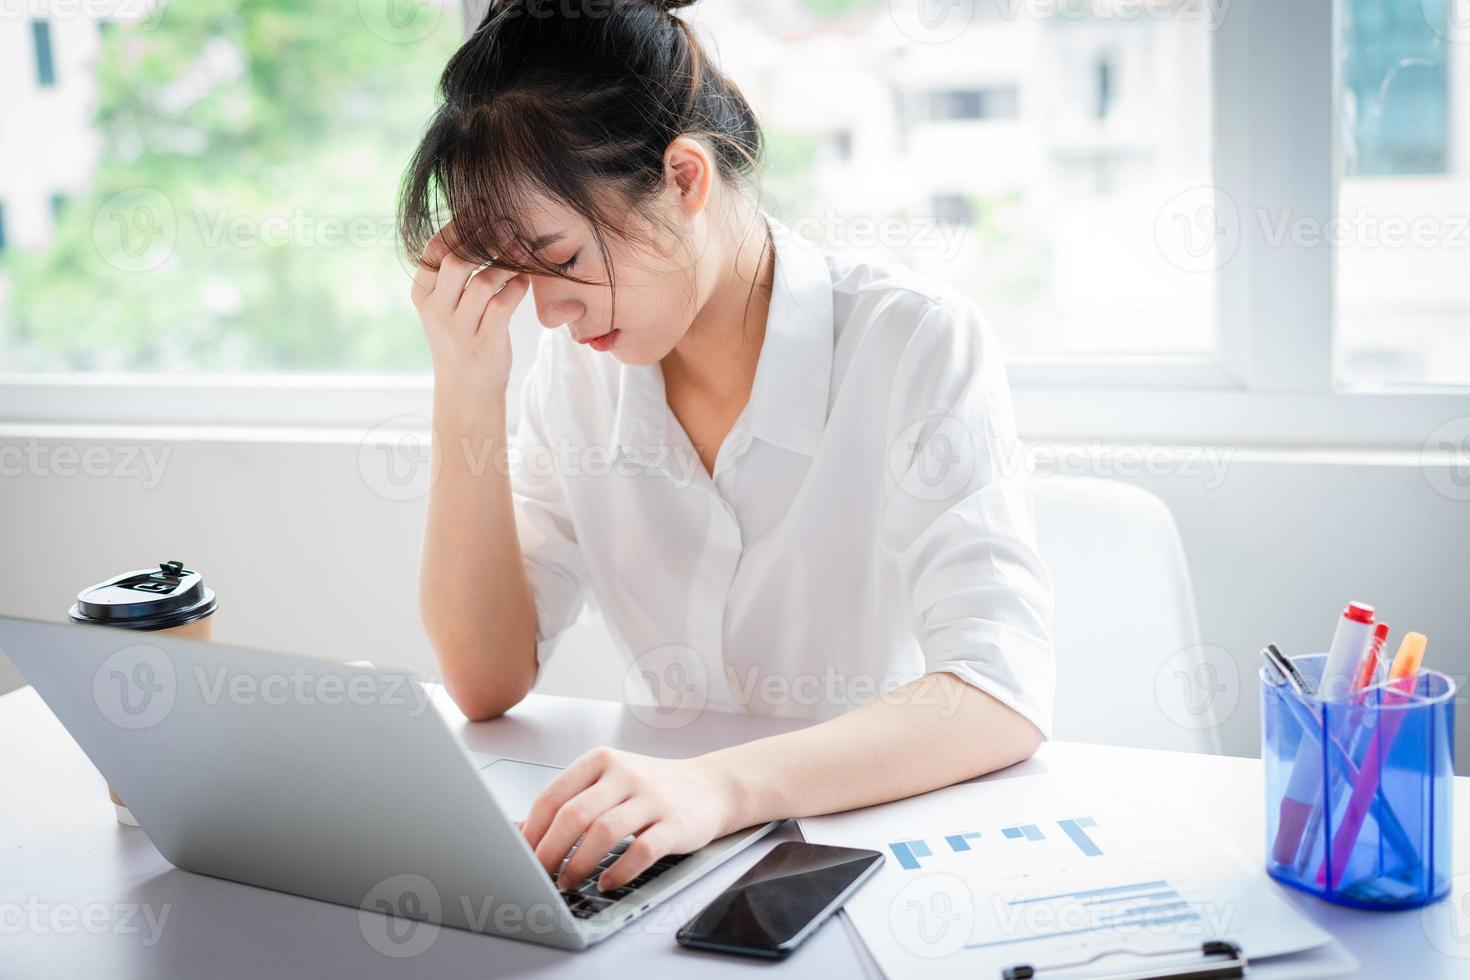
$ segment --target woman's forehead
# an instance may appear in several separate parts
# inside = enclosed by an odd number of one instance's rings
[[[576,213],[569,208],[538,193],[525,195],[515,213],[502,216],[517,239],[533,250],[546,247],[564,238],[575,237],[580,231],[582,223]]]

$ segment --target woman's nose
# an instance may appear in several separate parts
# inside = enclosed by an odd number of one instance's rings
[[[586,312],[585,304],[573,298],[550,295],[538,285],[533,287],[535,292],[537,315],[542,325],[548,328],[554,328],[581,318]]]

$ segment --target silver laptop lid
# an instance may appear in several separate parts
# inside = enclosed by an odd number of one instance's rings
[[[130,808],[161,855],[182,869],[346,905],[414,915],[447,925],[573,948],[587,943],[523,836],[502,812],[463,748],[413,677],[291,655],[88,625],[76,626],[0,618],[0,645]]]

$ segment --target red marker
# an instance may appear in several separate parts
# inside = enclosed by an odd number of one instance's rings
[[[1389,624],[1379,622],[1375,627],[1370,647],[1364,655],[1353,683],[1353,691],[1360,691],[1372,685],[1376,679],[1379,661],[1390,631]]]

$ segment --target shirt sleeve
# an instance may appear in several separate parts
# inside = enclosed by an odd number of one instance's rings
[[[567,500],[559,456],[547,431],[543,409],[549,363],[556,353],[543,339],[533,364],[522,385],[514,453],[510,473],[514,514],[524,565],[535,602],[537,614],[537,664],[546,663],[565,630],[575,623],[587,603],[589,591],[586,568]]]
[[[1015,709],[1050,739],[1054,709],[1055,667],[1051,630],[1052,580],[1037,551],[1029,474],[1016,437],[1003,361],[989,327],[967,298],[945,294],[926,312],[898,360],[887,421],[889,458],[881,533],[883,552],[895,561],[905,595],[910,597],[914,628],[924,657],[926,673],[948,672]]]

